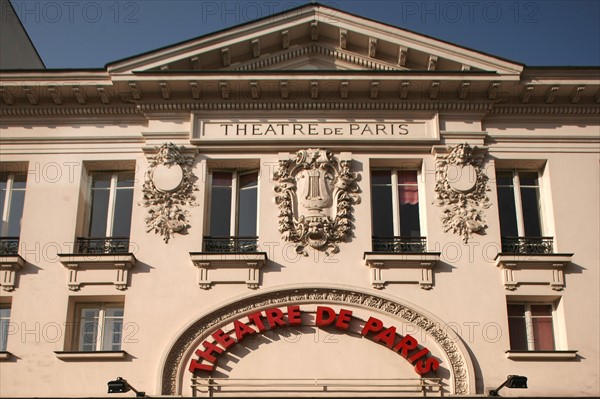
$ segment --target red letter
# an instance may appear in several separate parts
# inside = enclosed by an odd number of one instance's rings
[[[195,351],[195,354],[211,363],[215,363],[216,361],[216,357],[212,355],[212,352],[216,352],[218,354],[222,353],[223,349],[217,346],[213,343],[209,343],[208,341],[205,341],[201,344],[206,348],[206,352],[199,349]]]
[[[316,321],[316,326],[321,327],[327,326],[333,323],[335,319],[336,315],[335,311],[331,307],[318,306],[317,310]]]
[[[299,306],[295,305],[293,306],[288,306],[287,311],[288,321],[288,325],[293,326],[301,325],[302,321],[301,320],[301,315]]]
[[[283,313],[280,309],[276,308],[272,308],[274,309],[269,309],[265,311],[268,323],[269,324],[271,329],[275,328],[277,326],[286,326],[286,324],[284,320],[283,319]]]
[[[393,347],[396,334],[396,328],[392,326],[392,327],[388,328],[376,335],[373,339],[374,342],[383,343],[390,349]]]
[[[243,339],[245,335],[250,335],[256,333],[256,331],[244,323],[240,322],[239,320],[235,320],[234,323],[235,332],[238,343],[239,342]]]
[[[372,331],[372,332],[376,332],[380,331],[383,327],[383,323],[379,319],[372,317],[371,316],[367,322],[366,322],[364,327],[361,332],[362,337],[363,336],[367,336],[368,333]]]
[[[416,360],[420,359],[421,358],[429,353],[429,349],[425,348],[423,349],[409,357],[408,360],[410,363],[414,364]]]
[[[214,365],[210,364],[203,364],[199,362],[194,359],[192,359],[190,363],[189,370],[192,374],[193,373],[197,370],[209,371],[213,371],[214,369]]]
[[[418,344],[418,342],[411,336],[407,334],[407,335],[403,337],[401,341],[393,348],[393,350],[400,353],[404,358],[408,358],[408,351],[417,348]]]
[[[439,363],[437,359],[433,358],[427,358],[427,359],[423,361],[419,361],[415,366],[415,371],[420,375],[426,374],[427,373],[432,370],[435,371],[439,368]]]
[[[345,309],[341,309],[338,316],[335,326],[337,329],[344,330],[348,330],[352,314],[352,311],[347,310]]]
[[[215,341],[221,345],[226,349],[235,344],[236,342],[228,335],[224,333],[222,329],[220,329],[211,335]]]
[[[250,314],[248,317],[249,322],[251,322],[257,327],[260,332],[264,332],[266,329],[261,319],[261,313],[259,312],[255,312],[257,313]]]

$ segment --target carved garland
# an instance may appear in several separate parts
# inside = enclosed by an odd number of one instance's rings
[[[449,360],[453,378],[454,394],[470,394],[468,367],[461,351],[455,342],[453,337],[447,334],[446,329],[442,326],[416,311],[401,304],[373,295],[341,289],[313,288],[284,290],[260,295],[238,301],[206,315],[198,320],[183,333],[178,339],[167,356],[163,370],[162,383],[162,395],[177,395],[177,383],[178,367],[189,347],[217,326],[233,318],[254,311],[276,305],[310,303],[318,302],[348,304],[373,309],[384,312],[395,317],[399,317],[422,328],[435,339],[445,353]]]
[[[346,241],[351,236],[353,204],[359,203],[360,198],[357,194],[359,189],[356,183],[357,177],[351,170],[352,161],[349,157],[339,160],[329,151],[318,149],[299,150],[291,160],[286,154],[279,162],[279,167],[273,177],[276,182],[275,191],[275,201],[279,208],[278,229],[284,240],[296,243],[296,251],[306,256],[306,247],[333,253],[340,252],[337,243]],[[304,192],[299,196],[296,191],[301,179],[304,184]],[[306,208],[305,215],[299,215],[300,207]],[[329,215],[329,208],[332,208],[333,217]]]
[[[486,227],[483,209],[489,208],[490,204],[487,194],[488,189],[487,185],[488,177],[484,174],[481,165],[483,157],[483,152],[476,154],[469,144],[465,143],[449,147],[449,154],[438,156],[437,161],[437,168],[438,178],[435,186],[437,205],[445,207],[442,219],[445,232],[452,231],[452,233],[460,235],[466,244],[473,233],[483,234]]]
[[[195,184],[197,178],[192,171],[194,157],[181,154],[183,147],[178,147],[172,143],[164,143],[158,150],[157,155],[150,160],[148,170],[145,175],[145,181],[143,187],[143,201],[139,204],[148,208],[148,214],[146,218],[147,232],[153,231],[161,235],[166,243],[176,233],[185,234],[189,227],[188,218],[189,213],[183,206],[196,206],[194,192],[198,190]]]

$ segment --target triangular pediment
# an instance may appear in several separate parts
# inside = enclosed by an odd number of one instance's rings
[[[128,74],[136,72],[165,71],[290,71],[312,70],[431,71],[457,72],[464,71],[486,71],[501,74],[518,75],[523,69],[522,65],[438,40],[399,28],[390,26],[318,4],[310,4],[282,13],[164,48],[109,64],[107,69],[114,74]]]

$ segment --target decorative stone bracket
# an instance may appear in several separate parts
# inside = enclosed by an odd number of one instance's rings
[[[15,286],[16,272],[20,270],[24,264],[24,260],[21,256],[17,255],[11,255],[7,256],[0,256],[0,267],[1,277],[0,284],[5,291],[13,291]]]
[[[374,289],[383,289],[387,283],[418,283],[422,289],[428,290],[432,288],[433,284],[433,270],[440,257],[440,253],[400,254],[385,254],[373,252],[366,252],[364,255],[365,265],[371,269],[371,282]]]
[[[213,283],[245,283],[251,289],[258,289],[260,282],[260,270],[267,261],[267,256],[265,252],[253,253],[211,253],[200,252],[196,253],[190,253],[191,260],[198,269],[198,284],[201,289],[210,289]]]
[[[68,278],[67,283],[69,290],[76,291],[80,290],[82,285],[114,284],[118,290],[127,290],[129,270],[137,263],[134,254],[128,253],[126,254],[59,254],[59,260],[68,270]]]
[[[502,270],[503,279],[503,283],[506,289],[513,291],[517,289],[519,285],[528,284],[541,284],[550,285],[553,290],[559,291],[564,289],[565,285],[564,270],[567,264],[571,261],[573,254],[524,255],[520,254],[505,254],[499,253],[496,258],[496,266]]]

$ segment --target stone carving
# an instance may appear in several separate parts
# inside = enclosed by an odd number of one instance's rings
[[[359,203],[360,199],[356,173],[351,172],[351,154],[341,154],[339,161],[331,152],[320,149],[307,149],[298,151],[293,158],[286,153],[280,158],[278,170],[274,171],[275,189],[275,201],[279,208],[279,217],[278,229],[284,240],[296,243],[296,251],[307,256],[305,248],[310,247],[317,250],[325,250],[327,254],[340,252],[337,243],[346,241],[351,236],[353,205]]]
[[[197,190],[195,183],[197,178],[192,171],[194,157],[182,155],[183,147],[178,147],[172,143],[164,143],[157,151],[157,155],[150,159],[148,171],[146,173],[143,188],[143,199],[140,204],[148,208],[148,214],[146,218],[147,232],[153,231],[161,235],[166,243],[176,233],[185,234],[190,226],[188,222],[188,211],[183,207],[188,206],[197,206],[193,192]]]
[[[474,389],[469,382],[469,369],[465,355],[456,343],[456,338],[448,334],[449,327],[429,319],[417,311],[397,302],[371,294],[343,289],[315,288],[294,288],[261,294],[232,303],[208,314],[193,323],[178,339],[172,347],[163,366],[162,383],[162,395],[179,395],[178,378],[178,367],[190,346],[202,340],[218,326],[243,314],[275,306],[285,306],[289,304],[318,303],[326,303],[356,306],[383,312],[387,314],[417,325],[430,335],[439,345],[445,353],[450,362],[449,366],[453,382],[453,394],[460,394],[464,395],[473,393]]]
[[[478,153],[466,143],[450,146],[448,155],[439,155],[437,159],[437,172],[438,176],[435,188],[437,204],[445,207],[442,219],[445,232],[451,231],[461,236],[466,244],[473,233],[484,234],[484,229],[487,228],[483,211],[491,205],[486,192],[490,190],[487,185],[488,178],[483,172],[481,165],[484,153]]]

